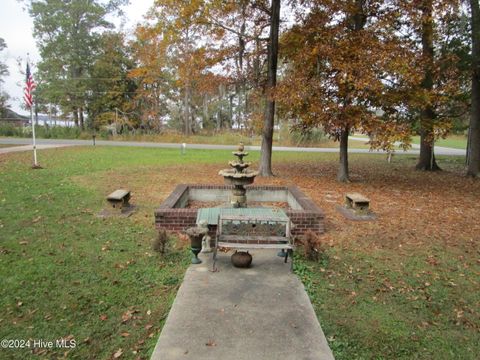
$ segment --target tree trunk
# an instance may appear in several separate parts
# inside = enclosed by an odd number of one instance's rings
[[[261,154],[261,159],[259,173],[262,176],[273,176],[271,165],[273,138],[274,123],[275,107],[275,101],[273,100],[271,92],[276,87],[276,80],[278,53],[278,42],[280,15],[280,0],[272,0],[271,5],[271,18],[270,33],[268,53],[268,71],[267,86],[266,90],[267,100],[262,137]]]
[[[243,113],[242,122],[246,130],[246,125],[244,121],[247,117],[249,112],[249,106],[248,95],[246,89],[246,81],[244,78],[244,81],[242,85],[242,91],[244,99],[244,109]]]
[[[433,125],[435,117],[435,112],[431,106],[427,106],[421,113],[420,145],[420,151],[419,160],[416,166],[417,170],[429,171],[433,171],[440,170],[436,162],[434,152],[434,142]]]
[[[234,95],[232,94],[230,95],[229,96],[229,127],[230,129],[233,128],[233,101]]]
[[[348,152],[348,140],[350,129],[348,119],[345,119],[345,124],[343,128],[340,133],[339,166],[337,176],[337,180],[340,182],[350,182],[349,175]],[[364,29],[367,20],[367,16],[364,8],[365,4],[365,0],[355,0],[355,10],[353,14],[352,20],[354,25],[354,31],[359,32]],[[345,100],[345,107],[352,104],[351,96],[347,96]],[[352,77],[356,79],[359,75],[358,70],[353,69],[351,73]]]
[[[480,6],[478,0],[470,0],[471,10],[472,43],[472,83],[471,106],[471,113],[469,133],[469,160],[467,172],[467,175],[473,177],[480,177]]]
[[[340,137],[340,146],[339,167],[337,175],[337,180],[340,182],[350,182],[349,177],[348,154],[348,146],[349,126],[341,130]]]
[[[187,85],[184,90],[184,134],[186,135],[190,135],[191,126],[190,123],[190,90],[188,85]]]
[[[84,119],[83,108],[80,107],[78,110],[79,114],[79,121],[80,127],[83,131],[84,129]]]
[[[260,40],[258,35],[255,41],[255,45],[256,45],[253,63],[254,84],[254,88],[259,88],[260,84],[260,76],[261,72],[260,65],[261,44]]]
[[[204,95],[203,102],[203,116],[202,127],[205,128],[208,126],[209,119],[208,106],[208,94],[205,93]]]
[[[243,87],[241,84],[236,87],[237,103],[237,109],[236,113],[237,123],[237,129],[239,130],[241,129],[242,117],[242,108],[243,104],[242,97],[243,91]]]
[[[424,78],[420,87],[430,94],[433,89],[434,50],[433,43],[433,4],[432,0],[423,0],[422,7],[422,53],[424,64]],[[433,106],[427,103],[421,111],[420,120],[420,133],[421,139],[419,160],[416,166],[416,169],[425,171],[440,170],[435,160],[434,151],[434,123],[436,115]]]
[[[78,114],[76,106],[74,109],[73,107],[73,116],[74,124],[77,128],[79,125]]]

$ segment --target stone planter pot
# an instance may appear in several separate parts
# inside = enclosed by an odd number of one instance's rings
[[[248,252],[240,251],[236,251],[231,257],[232,264],[236,267],[241,268],[249,268],[252,262],[252,257]]]
[[[202,247],[202,240],[204,236],[208,233],[208,228],[202,227],[191,227],[186,230],[186,233],[189,237],[191,244],[191,250],[193,254],[192,260],[192,264],[199,264],[202,262],[201,261],[198,257],[198,253],[201,251]]]

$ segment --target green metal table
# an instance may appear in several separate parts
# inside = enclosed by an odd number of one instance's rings
[[[218,221],[219,215],[238,216],[259,217],[269,217],[281,220],[288,220],[288,216],[286,214],[282,209],[264,208],[198,208],[196,223],[199,224],[202,220],[206,220],[208,225],[217,225]]]

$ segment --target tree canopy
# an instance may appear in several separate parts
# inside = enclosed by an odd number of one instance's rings
[[[125,1],[69,0],[26,1],[34,23],[34,34],[40,49],[38,103],[70,114],[78,126],[98,127],[117,121],[119,111],[128,119],[128,127],[161,133],[165,128],[175,128],[188,135],[201,129],[242,129],[263,134],[261,171],[266,175],[273,174],[270,166],[273,130],[280,121],[290,128],[307,133],[313,129],[321,129],[331,138],[340,142],[340,164],[337,178],[341,181],[349,181],[348,136],[356,131],[369,135],[371,148],[394,151],[394,143],[400,141],[406,149],[413,135],[421,135],[421,152],[417,169],[438,170],[433,151],[435,140],[449,133],[466,129],[469,115],[479,113],[469,105],[477,90],[469,86],[476,71],[472,59],[472,47],[477,29],[475,19],[477,0],[470,0],[468,5],[458,0],[358,0],[246,1],[228,2],[213,0],[179,1],[157,0],[131,36],[113,29],[106,15],[116,12]]]

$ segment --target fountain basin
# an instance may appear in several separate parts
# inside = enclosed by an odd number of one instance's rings
[[[236,172],[242,173],[243,172],[252,164],[250,163],[248,163],[236,161],[231,161],[230,160],[229,165],[236,170]],[[224,171],[228,171],[230,170],[226,170]]]
[[[243,208],[247,207],[247,199],[246,190],[245,186],[253,183],[255,178],[258,174],[258,171],[253,171],[246,169],[240,172],[235,169],[224,169],[219,172],[219,175],[223,176],[226,184],[230,185],[234,185],[230,199],[230,203],[232,207],[237,208]],[[246,165],[246,162],[241,164]]]
[[[221,203],[228,203],[234,186],[226,185],[179,184],[155,212],[155,221],[157,229],[165,229],[172,232],[178,232],[183,231],[187,228],[196,226],[198,208],[188,208],[189,201],[197,201],[205,204],[212,203],[212,208]],[[310,230],[318,234],[324,233],[324,213],[311,199],[295,186],[277,186],[251,185],[247,187],[249,201],[257,204],[277,202],[289,204],[285,212],[295,226],[292,230],[292,235],[301,236]],[[215,236],[216,226],[209,226],[211,237]]]
[[[255,178],[259,173],[256,171],[249,171],[247,170],[241,173],[236,172],[233,168],[219,171],[219,175],[223,176],[226,184],[231,185],[249,185],[253,183]]]

